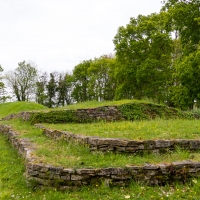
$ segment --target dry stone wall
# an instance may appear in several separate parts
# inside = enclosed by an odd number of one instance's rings
[[[85,145],[89,147],[91,151],[110,151],[124,153],[135,153],[133,154],[140,153],[149,152],[158,153],[162,153],[166,152],[170,150],[172,151],[179,147],[179,148],[193,151],[200,150],[200,140],[188,140],[184,139],[164,140],[142,140],[144,141],[131,140],[115,138],[104,138],[93,136],[85,136],[66,132],[66,131],[51,130],[40,124],[36,124],[35,126],[43,130],[43,133],[49,137],[56,139],[61,138],[70,141],[78,142],[80,144]]]
[[[37,122],[42,123],[49,122],[50,119],[52,121],[49,123],[61,123],[76,122],[80,123],[85,122],[91,122],[103,120],[106,121],[111,121],[124,120],[124,117],[123,117],[121,112],[118,110],[117,106],[103,106],[105,107],[91,108],[87,109],[67,110],[61,110],[63,111],[57,110],[46,112],[21,112],[17,114],[12,114],[8,116],[3,118],[4,121],[19,118],[23,119],[24,121],[28,121],[33,120],[33,123]],[[34,117],[34,121],[32,118],[30,117]]]
[[[38,158],[34,154],[34,150],[37,148],[27,139],[22,139],[18,137],[18,133],[13,130],[10,126],[4,125],[0,125],[0,133],[7,135],[12,144],[25,159],[26,171],[26,176],[28,180],[37,184],[41,186],[51,187],[55,187],[61,190],[69,190],[78,188],[84,185],[88,185],[97,184],[104,182],[107,186],[123,186],[127,185],[132,181],[142,182],[151,186],[156,185],[164,185],[176,181],[186,182],[188,180],[192,177],[197,177],[200,173],[200,162],[193,162],[189,161],[177,162],[153,165],[147,164],[143,166],[128,165],[123,168],[119,167],[105,168],[83,168],[79,169],[67,168],[61,166],[57,167],[50,165],[45,165],[39,162]]]

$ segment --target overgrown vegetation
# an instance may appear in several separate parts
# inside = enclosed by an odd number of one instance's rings
[[[160,187],[149,187],[133,182],[129,187],[111,188],[104,185],[99,185],[84,187],[77,191],[72,191],[62,192],[51,189],[35,190],[34,185],[27,186],[26,180],[23,175],[24,171],[24,162],[8,142],[6,136],[0,135],[0,163],[3,163],[0,166],[0,199],[4,200],[19,199],[35,200],[36,199],[40,200],[49,199],[68,199],[77,200],[81,199],[85,200],[96,199],[136,199],[140,200],[153,199],[194,199],[198,200],[200,193],[199,194],[200,181],[194,178],[192,181],[184,185],[175,184],[170,186]],[[21,137],[29,137],[33,142],[37,142],[37,145],[42,147],[37,153],[41,158],[43,160],[46,154],[48,157],[46,163],[52,162],[54,159],[54,164],[70,166],[69,160],[74,163],[76,161],[78,167],[83,167],[87,165],[91,158],[90,155],[84,159],[85,154],[89,154],[87,148],[82,149],[82,148],[75,145],[73,149],[68,143],[61,141],[57,141],[46,138],[40,131],[29,124],[18,120],[5,122],[11,125],[21,133]],[[178,149],[175,154],[170,152],[167,154],[156,157],[151,154],[145,155],[142,157],[136,156],[138,157],[128,158],[127,156],[110,154],[105,155],[101,154],[94,154],[92,159],[94,162],[93,166],[98,166],[98,165],[102,159],[102,166],[108,166],[107,162],[113,162],[112,166],[117,165],[122,166],[128,163],[143,164],[141,163],[163,162],[164,158],[166,163],[172,160],[191,159],[195,159],[199,160],[199,153],[190,153],[187,151],[181,151]],[[185,129],[184,125],[186,122],[186,127],[192,123],[191,127],[195,126],[197,131],[199,122],[195,120],[180,120],[163,120],[149,121],[149,130],[148,135],[149,135],[160,127],[155,125],[158,122],[162,123],[166,122],[165,128],[167,129],[172,122],[179,124],[174,130],[182,128],[183,130]],[[148,124],[142,124],[148,121],[142,121],[138,122],[123,122],[124,126],[119,124],[116,129],[124,130],[132,124],[138,125],[138,129],[142,125],[144,129]],[[103,122],[92,124],[94,130],[102,126],[102,130],[106,128],[108,124]],[[6,116],[9,112],[8,107],[1,106],[1,110]],[[79,159],[77,161],[77,152],[82,154],[78,155]],[[115,127],[110,127],[109,132]],[[1,112],[0,111],[2,117],[6,117]],[[69,155],[66,154],[66,150],[68,151]],[[6,114],[5,108],[8,112]],[[31,108],[35,110],[37,108]],[[110,123],[113,125],[116,123]],[[86,124],[82,124],[84,127]]]
[[[37,68],[34,63],[20,62],[15,70],[8,73],[4,76],[9,84],[13,93],[18,101],[25,101],[32,100],[49,107],[58,107],[71,104],[75,102],[94,101],[92,100],[104,101],[124,99],[141,99],[146,98],[151,99],[157,103],[162,103],[166,105],[184,110],[190,110],[200,106],[200,86],[199,82],[200,72],[200,39],[199,0],[167,0],[162,2],[161,8],[159,13],[153,13],[146,15],[139,15],[136,17],[131,17],[129,23],[125,26],[120,26],[115,35],[113,40],[115,51],[115,55],[103,55],[97,58],[85,60],[75,66],[72,73],[53,72],[48,74],[44,72],[39,75]],[[2,76],[0,75],[0,100],[4,101],[8,97],[4,94],[4,85],[1,80]],[[0,67],[0,74],[4,70]]]
[[[176,184],[174,186],[156,187],[152,187],[144,186],[140,184],[134,182],[128,187],[110,188],[105,185],[96,185],[92,187],[84,187],[79,190],[75,191],[71,191],[63,192],[52,189],[35,190],[35,188],[31,185],[27,185],[25,178],[23,175],[24,171],[24,162],[19,156],[16,151],[11,146],[7,141],[7,137],[0,134],[0,164],[0,200],[13,200],[17,199],[34,200],[62,200],[66,199],[75,200],[89,200],[93,199],[97,200],[108,199],[108,200],[117,199],[121,200],[126,199],[146,200],[155,199],[167,199],[172,200],[177,199],[189,199],[198,200],[200,194],[199,190],[200,184],[200,180],[194,178],[191,183],[188,183],[184,185],[180,185]]]
[[[20,102],[13,102],[0,104],[0,118],[2,118],[7,116],[11,114],[15,114],[23,111],[28,111],[33,110],[31,111],[45,110],[48,108],[44,106],[43,105],[32,102],[25,102],[27,101],[23,102],[22,101]]]
[[[191,112],[184,112],[177,109],[167,107],[167,106],[148,102],[124,100],[124,101],[120,100],[122,101],[113,101],[101,103],[96,102],[92,101],[92,107],[95,108],[99,107],[100,110],[101,108],[99,105],[114,106],[116,106],[119,111],[120,111],[122,115],[121,120],[123,119],[131,121],[138,120],[149,120],[158,118],[163,119],[183,118],[184,119],[195,119],[198,115]],[[78,116],[77,112],[75,109],[79,108],[86,104],[80,104],[80,107],[79,106],[79,104],[74,106],[69,106],[68,109],[64,109],[52,110],[48,112],[38,112],[31,114],[30,120],[29,120],[32,124],[39,123],[89,123],[99,121],[103,119],[89,118],[86,113],[85,117],[81,116],[82,117]],[[70,111],[69,108],[74,108]],[[103,110],[105,108],[103,107],[102,107]]]
[[[168,139],[199,139],[200,135],[200,124],[199,120],[176,119],[166,120],[161,119],[152,120],[148,121],[144,120],[140,121],[136,121],[130,122],[131,121],[111,122],[101,122],[89,124],[87,123],[80,124],[76,123],[70,124],[44,124],[45,127],[56,130],[60,130],[77,134],[85,135],[90,136],[97,136],[107,138],[121,138],[135,140],[145,140]]]

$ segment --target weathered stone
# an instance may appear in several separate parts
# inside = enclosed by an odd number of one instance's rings
[[[132,147],[128,146],[130,147],[125,147],[125,151],[127,152],[131,152],[134,153],[138,151],[138,148],[136,147],[134,147],[130,146]]]
[[[60,180],[69,180],[67,181],[71,180],[71,175],[69,174],[67,175],[59,177],[62,179]]]
[[[145,148],[145,149],[150,150],[154,149],[152,150],[154,150],[156,146],[156,142],[153,140],[147,140],[147,142],[146,140],[144,144]]]
[[[73,174],[75,173],[75,170],[73,169],[68,168],[65,168],[62,170],[64,173]]]
[[[48,179],[48,175],[45,173],[39,173],[37,177],[45,179]]]
[[[177,169],[188,167],[194,166],[193,163],[194,162],[188,161],[182,161],[180,162],[172,162],[172,166]]]
[[[58,175],[62,173],[63,171],[63,167],[49,167],[49,172],[53,174],[58,174]]]
[[[170,166],[172,165],[159,164],[159,167],[163,175],[164,173],[165,175],[170,173]]]
[[[139,145],[143,145],[145,143],[143,141],[129,140],[127,143],[127,147],[136,147],[136,149]]]
[[[126,148],[122,146],[115,146],[114,149],[114,151],[121,152],[125,152],[125,150]]]
[[[190,140],[189,142],[190,146],[190,149],[194,150],[195,148],[195,150],[200,149],[200,140]]]
[[[87,175],[71,175],[71,180],[74,181],[78,181],[85,180],[91,177]]]
[[[102,145],[120,146],[127,146],[128,141],[126,140],[119,139],[115,138],[117,139],[113,138],[99,138],[97,144],[97,145],[101,146]]]
[[[88,140],[88,144],[97,146],[99,138],[100,137],[89,137]]]
[[[113,179],[120,180],[125,180],[130,179],[133,177],[130,175],[111,175],[112,180]]]
[[[83,174],[95,175],[98,171],[97,169],[76,169],[76,172],[78,175]]]
[[[49,168],[48,166],[42,166],[42,169],[41,167],[40,172],[46,172],[50,169]]]
[[[175,139],[174,142],[175,142],[175,146],[186,147],[190,146],[189,145],[189,140],[183,139]]]
[[[173,141],[169,140],[157,140],[155,141],[156,145],[156,148],[167,148],[173,145],[175,143]]]
[[[160,166],[151,164],[147,164],[142,167],[142,168],[146,170],[156,170],[160,168],[158,167]]]
[[[113,168],[101,168],[103,169],[99,169],[99,171],[97,173],[98,176],[110,176]]]
[[[29,176],[36,176],[40,173],[38,171],[29,169],[28,168],[27,173]]]
[[[48,176],[50,179],[59,180],[61,179],[61,176],[57,174],[49,174],[49,176]]]

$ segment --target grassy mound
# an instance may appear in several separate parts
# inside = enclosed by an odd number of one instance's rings
[[[33,102],[8,102],[10,103],[6,103],[0,104],[0,118],[7,116],[11,114],[13,114],[24,111],[39,110],[43,110],[48,108],[44,106]]]
[[[90,123],[100,121],[119,121],[126,120],[130,121],[141,120],[164,119],[195,119],[194,113],[188,112],[184,112],[180,110],[173,108],[168,107],[164,105],[157,104],[150,102],[131,100],[125,100],[121,101],[101,102],[86,102],[79,104],[75,104],[71,106],[66,107],[57,109],[52,109],[48,112],[40,112],[32,113],[29,120],[32,124],[39,123],[81,123]],[[117,111],[113,114],[111,110],[107,111],[109,106],[114,106]],[[81,113],[83,114],[80,114],[80,108],[82,108]],[[85,105],[85,107],[82,106]]]

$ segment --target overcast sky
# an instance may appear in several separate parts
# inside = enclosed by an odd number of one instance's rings
[[[146,15],[154,12],[158,13],[162,5],[160,0],[0,0],[0,63],[5,71],[12,70],[16,68],[19,62],[26,61],[32,61],[43,71],[51,72],[56,71],[72,71],[74,67],[82,61],[95,58],[105,54],[114,53],[113,39],[117,32],[119,26],[124,26],[129,23],[130,17],[136,17],[140,14]]]

